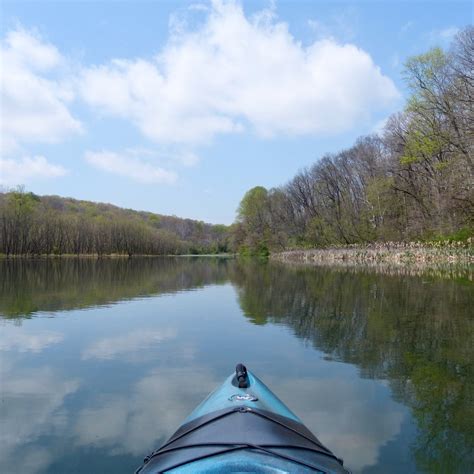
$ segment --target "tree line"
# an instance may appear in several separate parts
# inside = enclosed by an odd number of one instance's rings
[[[457,34],[448,52],[438,48],[411,58],[405,63],[404,76],[411,93],[404,110],[389,117],[381,133],[360,137],[353,146],[337,153],[326,154],[313,165],[302,170],[285,185],[268,190],[259,186],[248,191],[240,203],[237,220],[232,229],[232,242],[241,252],[264,254],[271,249],[281,249],[291,246],[319,246],[357,244],[379,241],[405,241],[423,239],[431,240],[446,237],[465,239],[473,235],[474,221],[474,170],[473,159],[474,137],[474,27],[470,26]]]
[[[100,256],[115,254],[122,255],[165,255],[215,253],[225,252],[227,248],[227,227],[222,225],[213,225],[193,220],[122,209],[115,206],[52,196],[38,196],[21,188],[5,193],[0,193],[0,253],[7,256],[16,255],[57,255],[72,254],[79,255],[88,254]]]

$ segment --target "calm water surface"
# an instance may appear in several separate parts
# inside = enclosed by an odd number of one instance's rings
[[[110,472],[131,474],[145,456],[170,435],[192,409],[233,370],[236,362],[242,361],[265,381],[329,448],[345,459],[345,464],[357,473],[428,472],[446,473],[473,472],[473,324],[474,284],[463,273],[444,279],[434,274],[407,276],[346,269],[296,268],[278,264],[199,258],[118,260],[0,261],[0,473]]]

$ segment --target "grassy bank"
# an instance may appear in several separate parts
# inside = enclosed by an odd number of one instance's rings
[[[355,245],[314,249],[301,249],[289,250],[272,254],[270,258],[278,261],[336,265],[341,264],[349,264],[353,265],[360,264],[374,264],[385,263],[399,265],[450,264],[469,264],[474,263],[474,244],[469,240],[464,242],[442,242],[422,243],[418,242],[402,243],[391,242],[362,245]]]

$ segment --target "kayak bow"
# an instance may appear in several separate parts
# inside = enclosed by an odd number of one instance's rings
[[[252,472],[269,474],[294,472],[307,473],[347,473],[342,460],[338,458],[317,439],[303,424],[257,377],[247,370],[242,364],[238,364],[235,372],[225,381],[223,385],[209,395],[191,414],[165,444],[145,458],[144,463],[136,472],[141,474],[160,473],[200,473]]]

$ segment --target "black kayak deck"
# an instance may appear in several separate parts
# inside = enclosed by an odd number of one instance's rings
[[[300,470],[324,473],[347,473],[340,459],[324,446],[320,442],[304,425],[286,417],[266,410],[244,407],[236,407],[231,409],[218,410],[198,418],[180,427],[164,445],[145,458],[144,464],[135,472],[143,474],[167,472],[196,462],[196,472],[199,472],[198,461],[241,450],[251,453],[263,454],[273,458],[277,469],[282,461],[293,463],[296,472]]]

